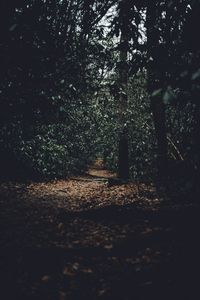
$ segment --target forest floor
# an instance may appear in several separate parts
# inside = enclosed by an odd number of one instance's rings
[[[129,183],[121,185],[108,186],[107,179],[116,176],[103,169],[100,163],[96,163],[84,176],[44,183],[32,183],[26,184],[9,182],[0,184],[0,299],[5,300],[82,300],[86,299],[91,300],[139,300],[148,299],[161,300],[186,299],[191,300],[200,299],[200,273],[199,262],[200,248],[199,244],[200,230],[199,206],[185,202],[179,203],[158,195],[153,185]]]

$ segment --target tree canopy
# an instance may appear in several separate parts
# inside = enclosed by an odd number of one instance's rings
[[[169,1],[161,0],[148,1],[114,0],[105,1],[91,0],[37,0],[27,1],[3,1],[1,5],[0,29],[1,33],[0,48],[1,59],[0,86],[0,138],[1,152],[0,161],[8,176],[20,177],[51,178],[65,177],[71,174],[83,172],[95,157],[103,157],[105,163],[110,169],[117,170],[120,177],[142,180],[154,180],[157,174],[165,179],[175,176],[178,181],[185,180],[186,172],[181,170],[189,168],[195,181],[199,178],[200,158],[199,128],[200,112],[199,106],[200,74],[200,55],[198,38],[195,33],[199,25],[200,3],[196,0]]]

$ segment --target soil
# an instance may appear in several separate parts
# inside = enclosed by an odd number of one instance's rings
[[[191,300],[200,299],[199,250],[200,208],[198,204],[174,202],[166,197],[158,195],[153,184],[144,184],[128,183],[120,185],[108,186],[108,180],[116,175],[103,169],[102,164],[98,160],[84,176],[44,183],[31,183],[27,184],[8,182],[0,184],[0,299],[5,300],[37,300],[82,300],[86,299],[119,300],[139,300],[148,299],[161,300],[186,299]]]

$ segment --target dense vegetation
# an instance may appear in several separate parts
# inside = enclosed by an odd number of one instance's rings
[[[175,179],[182,184],[185,180],[189,189],[198,181],[200,168],[199,122],[200,118],[199,100],[200,88],[200,55],[198,37],[194,34],[199,26],[200,5],[198,0],[172,1],[159,0],[151,1],[110,0],[106,1],[88,0],[54,1],[50,0],[10,1],[1,4],[0,47],[1,51],[0,94],[0,141],[1,151],[0,159],[2,167],[1,178],[57,178],[84,171],[95,157],[101,156],[109,168],[117,171],[122,180],[130,177],[136,180],[153,180],[159,173],[159,179]]]

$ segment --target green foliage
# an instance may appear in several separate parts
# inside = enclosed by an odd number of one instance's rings
[[[139,74],[129,79],[128,102],[128,107],[126,117],[126,125],[128,130],[129,142],[129,152],[130,174],[131,178],[135,180],[151,180],[155,172],[155,141],[153,128],[147,92],[146,91],[146,80],[144,72]],[[99,134],[98,139],[101,143],[99,151],[101,156],[103,157],[108,168],[117,172],[118,150],[118,141],[120,128],[119,125],[119,119],[118,104],[115,98],[110,94],[110,90],[107,88],[103,94],[99,97],[98,105],[99,115],[98,113]],[[113,93],[113,84],[110,89]]]
[[[21,157],[21,161],[28,165],[32,166],[33,169],[43,177],[54,178],[65,177],[72,173],[80,172],[85,170],[92,156],[91,150],[87,146],[87,140],[89,137],[84,136],[84,132],[81,132],[77,127],[76,129],[63,124],[53,124],[55,125],[44,126],[36,131],[40,132],[34,136],[31,140],[26,141],[22,141],[19,146],[18,152]]]
[[[0,131],[1,157],[2,164],[7,166],[8,173],[18,175],[19,166],[26,177],[34,173],[42,178],[51,178],[67,176],[72,173],[81,172],[86,169],[88,164],[93,157],[95,138],[94,121],[94,114],[91,100],[98,84],[94,79],[99,77],[99,69],[109,55],[96,37],[103,36],[103,32],[98,32],[95,27],[92,39],[87,36],[91,29],[87,19],[89,15],[91,23],[98,16],[98,12],[87,14],[90,7],[84,5],[84,1],[77,2],[55,1],[32,1],[26,5],[25,1],[6,5],[3,18],[1,48],[4,59],[1,66],[0,99]],[[102,4],[95,8],[102,11]]]
[[[129,96],[130,107],[129,108],[129,117],[130,153],[130,169],[132,177],[138,180],[152,180],[155,174],[155,169],[156,165],[155,160],[156,150],[156,143],[154,134],[154,130],[151,116],[150,111],[150,105],[147,92],[146,91],[146,78],[144,74],[138,74],[137,76],[133,77],[130,83]]]
[[[28,135],[24,133],[21,123],[4,126],[1,130],[1,149],[4,149],[4,161],[7,151],[11,154],[12,158],[19,162],[20,168],[30,172],[25,175],[28,176],[32,174],[32,172],[41,178],[52,178],[65,177],[72,173],[83,172],[87,167],[94,155],[94,146],[92,146],[94,139],[94,131],[91,131],[92,127],[92,118],[93,114],[91,109],[88,105],[87,112],[82,109],[77,109],[69,115],[65,114],[65,122],[54,124],[35,126],[28,128]],[[17,168],[11,172],[18,172]],[[7,161],[7,165],[9,165],[9,161]],[[8,159],[10,159],[10,154]]]
[[[199,26],[199,1],[155,1],[156,26],[155,33],[158,44],[152,45],[153,57],[147,58],[149,43],[147,42],[146,1],[136,1],[133,6],[131,1],[127,0],[128,10],[122,1],[105,0],[92,2],[84,1],[39,1],[31,0],[28,5],[25,0],[6,4],[5,9],[0,12],[1,52],[0,93],[0,140],[1,152],[0,162],[2,166],[11,166],[10,173],[24,169],[25,176],[33,173],[42,178],[52,178],[65,177],[73,173],[83,172],[94,157],[101,155],[110,169],[117,170],[119,134],[120,130],[120,111],[117,99],[121,91],[118,75],[120,63],[120,48],[119,37],[124,23],[128,24],[128,60],[126,66],[129,78],[128,89],[128,104],[126,116],[124,116],[129,139],[129,156],[131,177],[138,180],[152,179],[155,173],[156,149],[155,131],[152,121],[151,109],[147,92],[147,79],[154,76],[147,71],[149,64],[155,67],[155,89],[151,95],[154,100],[161,99],[165,106],[169,157],[177,166],[180,161],[189,161],[194,168],[200,169],[199,117],[200,113],[199,105],[200,77],[199,65],[200,53],[196,36],[192,34]],[[111,8],[109,16],[105,14]]]

